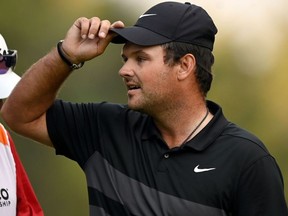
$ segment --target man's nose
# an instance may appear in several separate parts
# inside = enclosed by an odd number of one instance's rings
[[[126,77],[130,76],[129,77],[133,76],[134,72],[133,74],[133,70],[132,65],[127,62],[125,62],[122,67],[121,67],[119,71],[119,75],[122,77]]]

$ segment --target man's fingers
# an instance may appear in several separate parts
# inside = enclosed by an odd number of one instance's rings
[[[65,52],[70,58],[72,62],[80,62],[89,60],[93,58],[102,54],[112,39],[116,34],[108,31],[113,27],[119,28],[124,27],[123,22],[119,21],[115,22],[111,25],[110,20],[101,20],[97,17],[93,17],[89,19],[85,17],[80,17],[75,21],[73,26],[69,30],[66,36],[62,45],[62,48]]]
[[[125,27],[124,23],[121,21],[118,21],[114,22],[111,26],[111,28],[121,28]]]
[[[104,38],[106,37],[108,33],[110,28],[122,28],[124,27],[124,23],[122,21],[118,21],[114,22],[111,26],[111,24],[109,20],[102,20],[102,21],[97,17],[93,17],[89,19],[85,17],[80,17],[75,21],[74,25],[80,30],[80,34],[82,39],[86,39],[87,37],[90,39],[94,39],[95,37]]]
[[[86,36],[91,39],[94,39],[98,34],[99,29],[101,25],[101,21],[100,18],[96,17],[93,17],[89,19],[89,24],[88,28],[86,32]]]
[[[85,39],[88,35],[90,27],[90,20],[88,18],[84,17],[81,17],[77,19],[74,24],[80,31],[80,34],[83,39]]]
[[[98,32],[98,37],[102,39],[106,37],[110,28],[111,24],[109,20],[102,20],[101,23],[101,25]]]

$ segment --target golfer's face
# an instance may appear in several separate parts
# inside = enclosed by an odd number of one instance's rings
[[[167,66],[164,62],[164,55],[165,53],[163,49],[160,45],[156,46],[145,47],[136,45],[134,44],[128,43],[123,47],[122,56],[124,63],[119,73],[127,87],[128,103],[129,107],[133,109],[147,112],[153,111],[149,109],[155,109],[156,107],[163,106],[163,102],[167,101],[170,97],[173,90],[171,87],[171,83],[174,82],[173,78],[173,74],[171,71],[175,68]]]

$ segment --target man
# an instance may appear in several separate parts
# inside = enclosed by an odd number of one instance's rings
[[[278,166],[263,144],[254,136],[225,119],[219,106],[205,99],[212,81],[211,68],[214,61],[212,53],[215,35],[217,30],[210,16],[200,7],[188,3],[164,2],[153,7],[140,17],[134,26],[126,28],[120,20],[112,24],[107,20],[101,20],[97,17],[77,19],[66,35],[64,41],[59,42],[57,47],[31,67],[24,75],[2,109],[2,114],[8,125],[18,133],[55,148],[56,152],[78,162],[85,173],[87,180],[91,215],[194,215],[205,216],[242,215],[281,216],[288,215],[283,190],[283,180]],[[128,106],[104,102],[100,103],[75,104],[55,99],[60,87],[72,70],[83,66],[84,62],[102,54],[111,41],[115,43],[124,43],[122,54],[124,63],[119,72],[127,88]]]
[[[9,133],[0,122],[0,171],[1,175],[0,180],[0,215],[11,216],[42,216],[44,215],[40,205],[36,197],[30,182],[23,166],[16,151],[13,141]],[[3,99],[7,98],[19,80],[21,79],[17,74],[13,72],[13,68],[15,67],[17,58],[17,50],[8,50],[5,40],[0,33],[0,110],[3,104]]]

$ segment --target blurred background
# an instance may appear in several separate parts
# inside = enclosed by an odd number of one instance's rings
[[[268,0],[259,1],[255,0],[195,0],[194,3],[206,9],[213,19],[218,28],[214,53],[216,60],[214,67],[214,82],[208,97],[221,105],[227,118],[255,134],[264,142],[271,153],[276,159],[282,171],[285,184],[285,194],[288,199],[288,93],[288,16],[287,12],[288,0],[276,0],[272,3]],[[128,25],[133,25],[137,18],[149,8],[160,1],[152,0],[139,1],[127,0],[80,0],[40,0],[36,1],[28,0],[2,0],[0,16],[0,32],[5,38],[9,48],[18,50],[18,63],[15,71],[20,75],[33,63],[52,49],[60,39],[64,38],[66,32],[75,20],[81,16],[91,17],[96,16],[113,21],[122,20]],[[61,156],[56,156],[53,149],[27,139],[12,132],[19,154],[26,169],[39,200],[47,216],[81,216],[88,215],[88,202],[86,184],[84,174],[76,163]],[[74,72],[63,86],[59,98],[76,102],[103,101],[126,103],[126,92],[117,71],[122,65],[120,55],[121,45],[110,45],[102,56],[85,64],[83,68]]]

